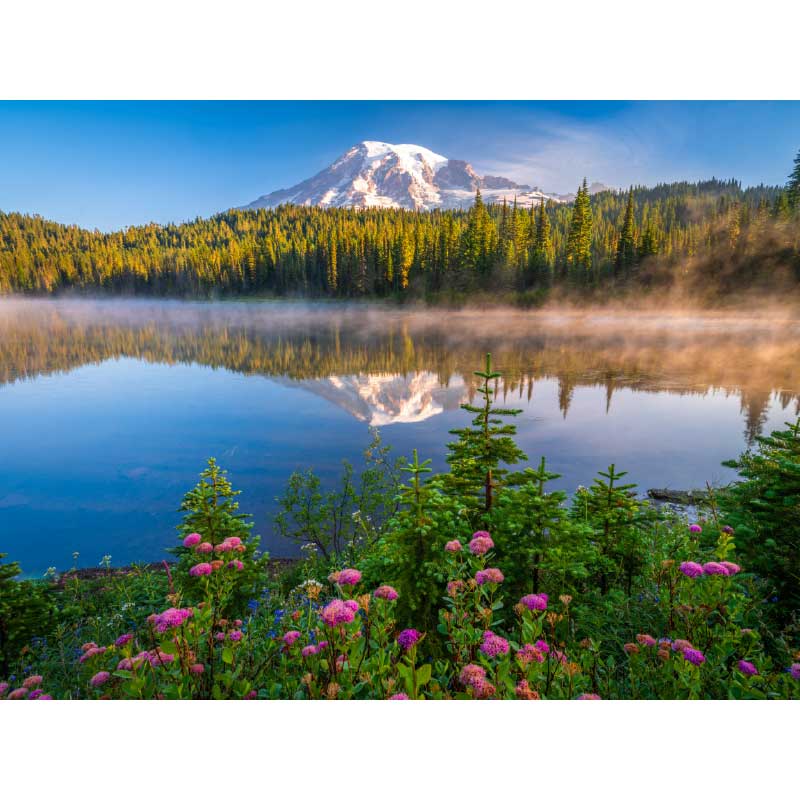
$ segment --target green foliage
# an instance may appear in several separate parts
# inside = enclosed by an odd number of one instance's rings
[[[344,460],[339,488],[323,491],[320,479],[311,469],[291,474],[283,494],[277,499],[279,510],[274,519],[275,526],[281,535],[317,549],[324,559],[348,554],[351,561],[357,548],[371,545],[381,536],[388,518],[398,507],[393,499],[400,488],[400,472],[405,462],[403,458],[392,461],[389,456],[390,448],[382,443],[377,428],[371,428],[372,440],[364,452],[365,465],[357,479],[351,464]]]
[[[450,467],[450,473],[444,477],[443,484],[451,495],[459,497],[471,508],[491,512],[494,491],[504,484],[509,471],[500,464],[514,464],[527,458],[512,438],[516,432],[516,426],[504,422],[504,418],[517,416],[522,411],[517,409],[501,409],[494,406],[493,399],[495,391],[490,385],[501,377],[501,373],[492,369],[491,355],[487,353],[485,370],[473,373],[483,382],[476,391],[483,396],[483,405],[462,404],[461,408],[473,414],[472,427],[453,430],[449,432],[457,437],[456,441],[448,443],[449,454],[446,459]]]
[[[237,571],[226,600],[225,612],[229,614],[241,613],[249,598],[254,595],[263,583],[268,555],[258,555],[259,538],[249,536],[254,523],[247,521],[251,515],[239,512],[238,496],[241,492],[233,489],[226,472],[219,467],[214,458],[209,458],[207,467],[201,474],[199,483],[184,496],[180,509],[184,516],[178,530],[182,539],[193,532],[199,534],[202,542],[210,544],[215,550],[214,554],[208,554],[207,559],[212,563],[220,557],[216,552],[228,538],[236,537],[242,541],[237,547],[242,568]],[[180,557],[175,573],[175,584],[190,602],[198,602],[198,583],[188,575],[189,567],[196,561],[192,549],[182,545],[171,550]]]
[[[46,635],[55,623],[56,611],[48,592],[47,586],[39,582],[15,580],[21,571],[17,562],[2,563],[7,554],[0,552],[0,678],[7,674],[9,665],[19,654],[23,647],[29,645],[32,637]]]
[[[767,436],[756,436],[756,449],[746,452],[739,459],[725,463],[738,471],[742,478],[719,496],[724,521],[734,528],[737,551],[746,567],[764,577],[769,583],[776,598],[773,611],[785,620],[800,608],[800,418],[793,424],[787,423],[786,430],[776,431]]]

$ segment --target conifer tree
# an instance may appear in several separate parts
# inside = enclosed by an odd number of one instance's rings
[[[623,225],[618,244],[615,265],[615,274],[629,274],[635,263],[636,257],[635,225],[633,191],[633,186],[629,190]]]
[[[788,204],[791,209],[796,210],[800,209],[800,149],[794,159],[794,168],[790,175],[786,187],[786,195]]]

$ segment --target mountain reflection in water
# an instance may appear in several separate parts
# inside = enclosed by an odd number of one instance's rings
[[[77,549],[90,560],[112,552],[116,562],[157,558],[173,538],[180,496],[193,484],[206,456],[215,455],[243,491],[242,502],[274,555],[289,552],[288,544],[273,539],[268,517],[291,470],[312,466],[330,483],[344,457],[357,463],[368,440],[366,425],[377,426],[399,456],[417,447],[441,469],[449,430],[468,422],[458,405],[476,399],[477,380],[473,374],[489,351],[504,378],[495,386],[501,403],[525,409],[518,419],[521,445],[533,459],[544,454],[564,477],[557,485],[567,489],[590,481],[596,469],[616,460],[641,486],[668,485],[678,488],[734,477],[719,461],[737,455],[767,425],[777,427],[800,412],[800,323],[782,314],[675,314],[498,310],[457,312],[303,303],[0,299],[0,549],[30,568],[69,565],[69,554]]]

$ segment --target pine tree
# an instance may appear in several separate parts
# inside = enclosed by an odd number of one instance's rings
[[[542,198],[536,215],[533,240],[531,252],[530,267],[531,283],[545,286],[549,283],[551,275],[552,253],[551,227],[549,218],[545,208],[545,200]]]
[[[790,175],[786,187],[786,194],[789,207],[794,210],[800,209],[800,151],[799,149],[794,161],[794,168]]]
[[[615,265],[615,274],[629,274],[635,264],[636,258],[635,223],[634,212],[633,186],[629,191],[623,224],[618,244]]]
[[[574,202],[567,243],[567,258],[568,264],[587,269],[592,267],[592,255],[591,251],[592,239],[592,213],[586,178],[579,189]]]

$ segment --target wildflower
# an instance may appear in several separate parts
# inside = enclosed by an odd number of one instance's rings
[[[789,669],[789,673],[794,680],[800,680],[800,663],[793,663]]]
[[[677,639],[672,642],[671,647],[672,650],[682,652],[686,650],[692,648],[692,644],[687,640]]]
[[[207,555],[213,552],[213,545],[209,542],[202,542],[194,548],[194,552],[197,554]]]
[[[520,603],[529,610],[534,611],[543,611],[547,609],[548,599],[548,595],[544,593],[537,594],[529,594],[524,596],[520,599]]]
[[[743,674],[747,676],[753,676],[758,675],[758,671],[753,663],[745,660],[739,660],[737,664],[739,671]]]
[[[321,610],[321,617],[323,622],[330,627],[334,627],[352,622],[358,609],[357,603],[350,601],[343,601],[337,598],[333,600]]]
[[[202,536],[198,533],[194,532],[189,534],[184,538],[183,542],[183,546],[188,548],[193,547],[198,544],[202,541]]]
[[[517,660],[523,665],[527,665],[535,661],[538,663],[543,663],[545,652],[534,645],[528,643],[518,650],[516,654]]]
[[[480,647],[481,652],[488,657],[494,657],[508,653],[509,647],[508,641],[504,638],[490,631],[485,631],[483,641]]]
[[[698,666],[705,662],[705,657],[701,651],[691,648],[687,648],[683,650],[683,656],[685,660],[697,666]]]
[[[224,540],[223,542],[214,546],[214,553],[221,554],[229,552],[233,549],[233,545]]]
[[[446,590],[447,594],[451,597],[455,597],[464,587],[464,582],[460,580],[455,580],[447,582]]]
[[[336,582],[339,586],[352,585],[356,585],[361,579],[362,575],[360,571],[356,569],[348,568],[340,571],[337,575]]]
[[[29,692],[29,688],[21,687],[12,691],[8,694],[7,699],[12,700],[20,700],[25,699]]]
[[[696,524],[691,524],[689,527],[690,532],[695,533],[701,533],[702,531],[702,527],[698,524],[694,523]]]
[[[522,679],[516,684],[515,691],[516,696],[518,699],[529,700],[539,700],[540,696],[538,692],[533,690],[530,688],[527,680]]]
[[[90,685],[95,688],[104,684],[109,680],[111,676],[109,672],[105,671],[100,671],[93,676],[90,680]]]
[[[41,689],[36,689],[29,694],[27,699],[29,700],[33,700],[38,699],[43,694],[43,690]]]
[[[243,622],[242,620],[237,618],[233,621],[233,625],[237,628],[241,628],[243,626]]]
[[[283,641],[287,646],[291,647],[297,640],[301,635],[300,631],[293,630],[286,633],[283,637]]]
[[[30,689],[41,684],[43,679],[41,675],[33,675],[26,678],[23,682],[23,687]]]
[[[390,696],[388,700],[408,700],[409,698],[407,694],[405,693],[397,693]]]
[[[79,663],[83,663],[93,657],[97,655],[101,655],[106,652],[107,647],[92,647],[84,652],[83,654],[79,659]]]
[[[670,656],[670,652],[671,652],[668,648],[660,647],[657,652],[657,656],[660,660],[664,661],[668,661]]]
[[[472,539],[469,544],[469,550],[474,555],[485,555],[488,551],[494,547],[494,543],[487,533],[486,535]]]
[[[640,651],[638,646],[634,643],[625,643],[623,646],[624,651],[629,655],[638,654]]]
[[[637,634],[636,639],[639,644],[643,646],[649,647],[653,647],[657,645],[657,642],[655,638],[648,634]]]
[[[726,569],[729,575],[735,575],[741,571],[741,567],[737,564],[732,562],[726,561],[721,561],[720,564],[722,566]]]
[[[91,649],[96,648],[97,648],[97,644],[95,642],[91,641],[91,642],[84,643],[81,647],[82,652],[86,652]]]
[[[239,571],[243,570],[244,565],[242,561],[237,559],[235,559],[227,563],[227,569],[235,569]]]
[[[242,632],[239,630],[234,630],[229,633],[228,637],[230,641],[237,642],[241,640],[243,636]]]
[[[193,566],[189,571],[189,575],[193,577],[208,576],[212,571],[212,565],[206,562],[202,562]]]
[[[548,653],[550,649],[547,643],[543,640],[537,640],[534,646],[539,650],[544,653]]]
[[[328,699],[333,700],[337,697],[341,689],[340,685],[334,682],[330,682],[327,687],[326,692]]]
[[[119,647],[123,647],[133,639],[133,633],[127,633],[122,635],[115,640],[115,646]]]
[[[314,645],[307,645],[301,649],[301,654],[304,659],[317,654],[317,647]]]
[[[724,525],[721,530],[725,533],[728,534],[732,534],[734,533],[734,529],[729,525]]]
[[[173,662],[176,656],[164,652],[160,650],[156,650],[148,653],[148,659],[152,667],[165,666]]]
[[[403,650],[409,650],[419,642],[421,634],[415,629],[411,628],[403,630],[398,636],[397,641],[398,643]]]
[[[482,678],[475,681],[471,686],[475,699],[487,699],[496,693],[496,687],[488,681]]]
[[[462,543],[458,539],[449,541],[445,545],[444,550],[447,552],[461,552],[463,549]]]
[[[476,680],[485,678],[486,674],[486,670],[482,666],[475,664],[467,664],[462,669],[459,676],[460,682],[465,686],[472,686]]]
[[[0,695],[3,695],[8,691],[9,687],[9,683],[4,681],[0,683]]]
[[[696,562],[688,561],[680,564],[679,568],[682,573],[688,577],[693,578],[697,578],[703,574],[703,566]]]
[[[702,568],[705,575],[719,575],[728,576],[729,574],[728,570],[721,564],[717,562],[706,562]]]
[[[241,545],[242,541],[240,537],[234,536],[230,536],[225,538],[224,543],[228,544],[232,547],[237,547]]]
[[[504,575],[498,568],[488,568],[487,569],[476,572],[475,577],[476,582],[479,586],[485,583],[501,584],[504,580]],[[485,541],[483,539],[474,541]]]
[[[474,532],[472,536],[473,540],[481,538],[492,539],[488,531],[479,530]]]
[[[578,700],[601,700],[600,695],[593,693],[584,693],[575,698]]]
[[[563,605],[568,606],[571,602],[573,598],[569,595],[563,594],[559,596],[559,600],[561,601]]]
[[[190,666],[190,672],[198,675],[204,673],[205,669],[204,664],[200,663],[195,663]]]
[[[193,609],[188,609],[170,608],[160,614],[154,616],[152,623],[154,627],[158,632],[163,633],[170,629],[179,627],[189,618],[193,615]]]
[[[398,599],[398,592],[392,587],[388,585],[382,585],[375,590],[374,595],[377,598],[389,601],[394,601]]]

